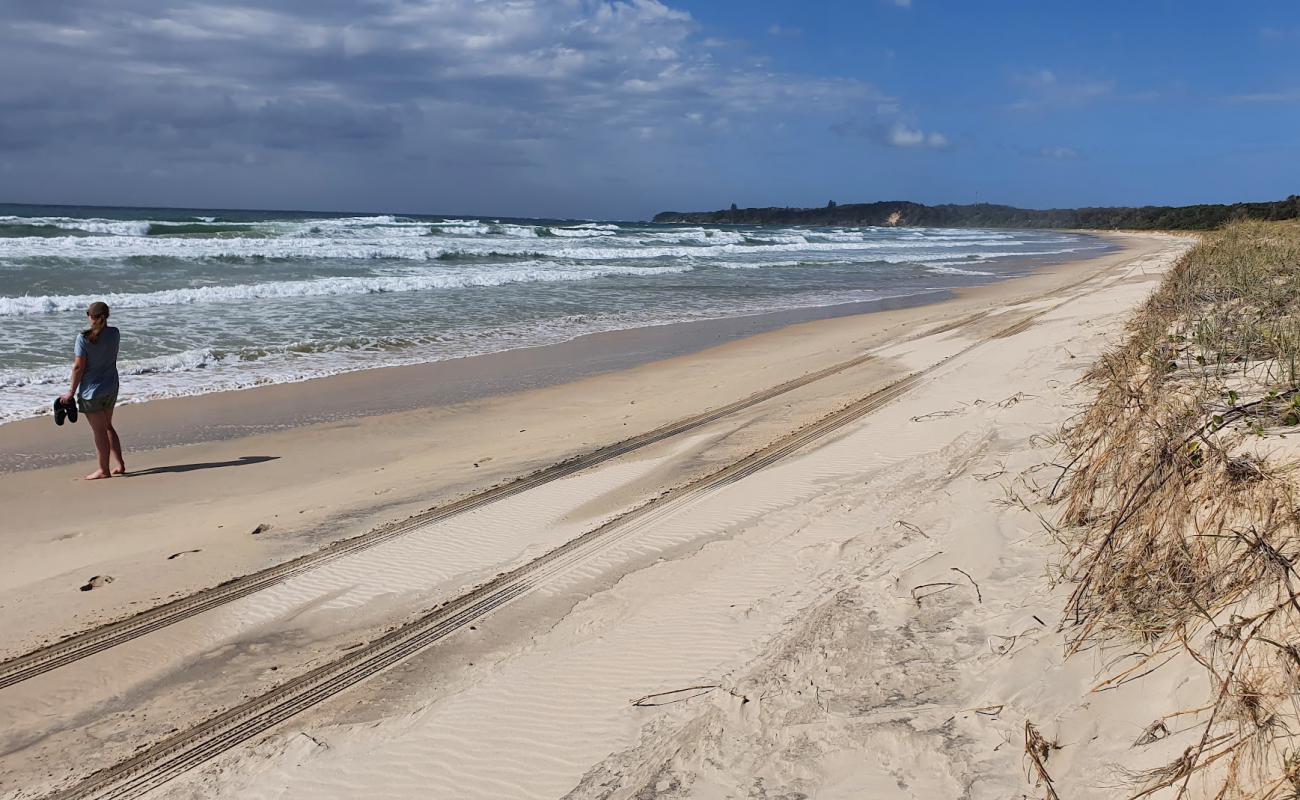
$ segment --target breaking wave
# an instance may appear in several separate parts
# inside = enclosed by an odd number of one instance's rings
[[[102,300],[114,309],[144,308],[168,305],[193,305],[240,302],[253,300],[372,294],[497,286],[522,283],[576,281],[622,275],[653,275],[684,272],[694,268],[688,265],[648,267],[616,266],[597,266],[586,268],[543,268],[520,266],[475,271],[461,270],[424,275],[357,277],[340,277],[226,286],[209,286],[164,290],[142,293],[112,293],[92,295],[55,295],[0,298],[0,316],[19,316],[83,310],[93,301]]]

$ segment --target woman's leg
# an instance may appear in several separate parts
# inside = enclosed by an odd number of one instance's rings
[[[117,475],[126,473],[126,470],[120,440],[116,431],[112,423],[114,409],[110,408],[102,413],[106,419],[107,430],[109,437],[110,452],[117,464],[116,468],[112,470],[112,474]]]
[[[111,476],[109,468],[110,440],[108,432],[108,422],[106,412],[88,412],[84,414],[93,431],[99,466],[97,471],[86,476],[87,480],[103,479]]]

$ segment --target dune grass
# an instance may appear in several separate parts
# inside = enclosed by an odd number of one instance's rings
[[[1147,743],[1191,726],[1195,740],[1177,759],[1161,768],[1129,775],[1131,797],[1295,798],[1300,790],[1300,751],[1293,739],[1300,726],[1300,528],[1296,464],[1300,463],[1300,223],[1236,223],[1207,235],[1179,261],[1131,323],[1124,343],[1105,354],[1085,378],[1096,398],[1063,435],[1072,461],[1064,484],[1061,532],[1067,549],[1061,576],[1074,583],[1065,625],[1071,652],[1095,648],[1126,654],[1110,670],[1101,689],[1139,679],[1170,660],[1191,657],[1206,673],[1210,690],[1203,707],[1177,710],[1151,724]]]

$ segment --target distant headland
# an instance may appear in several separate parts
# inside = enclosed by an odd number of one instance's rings
[[[707,212],[661,212],[652,219],[657,223],[839,226],[903,226],[936,227],[1110,229],[1207,230],[1235,220],[1280,220],[1300,218],[1300,195],[1292,195],[1285,200],[1268,202],[1180,206],[1111,207],[1039,210],[985,203],[962,205],[947,204],[930,206],[907,201],[885,201],[870,203],[838,204],[833,201],[821,208],[737,208],[734,203],[730,209]]]

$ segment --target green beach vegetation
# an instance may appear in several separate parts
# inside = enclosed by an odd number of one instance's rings
[[[1300,218],[1300,195],[1293,195],[1282,201],[1226,204],[1206,204],[1176,207],[1158,206],[1035,210],[995,204],[927,205],[904,201],[845,204],[830,203],[821,208],[738,208],[733,203],[730,209],[708,212],[661,212],[652,221],[660,223],[839,226],[882,226],[891,225],[939,227],[1094,229],[1103,230],[1211,230],[1230,222],[1247,220],[1274,221]]]

